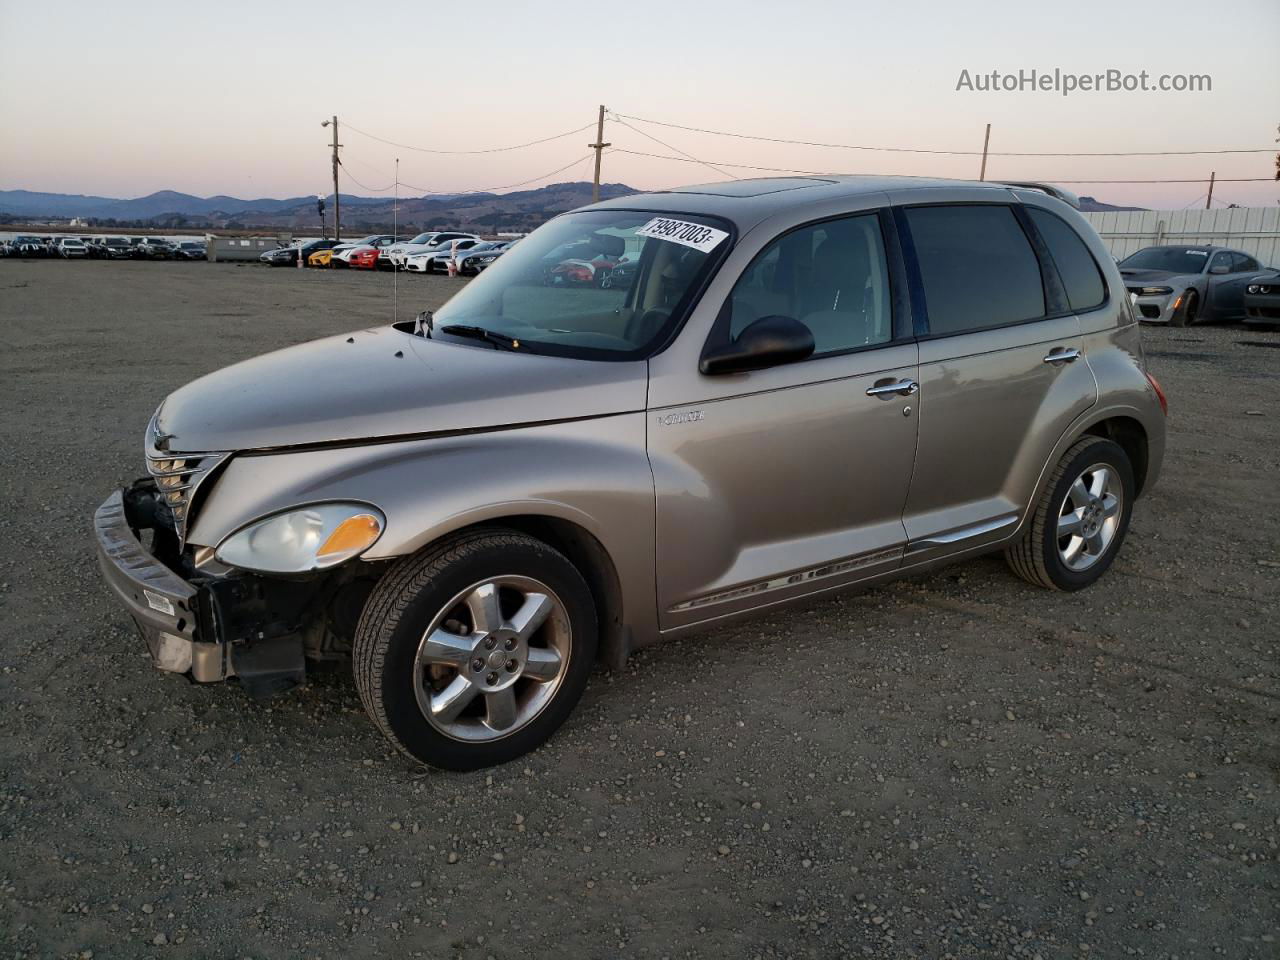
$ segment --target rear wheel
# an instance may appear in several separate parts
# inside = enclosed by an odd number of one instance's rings
[[[512,531],[488,530],[465,535],[398,563],[384,576],[366,604],[356,632],[353,654],[356,683],[364,706],[384,734],[405,753],[423,763],[452,770],[469,770],[509,761],[540,745],[563,723],[583,693],[596,652],[597,628],[593,599],[583,577],[565,557],[539,540]]]
[[[1051,589],[1074,591],[1090,585],[1103,575],[1114,560],[1126,534],[1130,520],[1135,487],[1130,459],[1117,443],[1098,437],[1086,437],[1074,444],[1060,459],[1021,539],[1006,551],[1006,558],[1013,571],[1029,582]]]

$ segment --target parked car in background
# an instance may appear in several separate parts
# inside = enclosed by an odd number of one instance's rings
[[[456,239],[461,240],[465,239],[480,240],[476,235],[457,231],[434,231],[420,234],[409,241],[396,244],[388,249],[387,258],[393,267],[399,269],[405,268],[409,257],[428,252],[438,252],[443,243]]]
[[[159,260],[166,259],[172,259],[174,254],[174,246],[168,241],[158,237],[143,237],[133,249],[133,256],[137,259]]]
[[[207,260],[208,256],[206,244],[198,241],[181,241],[173,245],[172,252],[173,258],[179,260]]]
[[[466,276],[473,276],[480,273],[500,257],[515,241],[486,241],[472,247],[457,257],[459,275]]]
[[[1106,574],[1124,543],[1135,500],[1158,482],[1165,446],[1166,398],[1147,368],[1124,282],[1095,231],[1066,201],[1026,186],[881,176],[745,180],[610,200],[554,217],[432,315],[294,346],[204,376],[167,396],[144,431],[147,476],[109,494],[94,516],[99,568],[160,669],[265,695],[303,683],[308,659],[349,648],[357,693],[374,724],[399,750],[423,763],[462,771],[512,760],[543,743],[572,713],[599,658],[620,666],[633,649],[981,554],[1003,552],[1016,576],[1053,591],[1081,591]],[[563,244],[617,259],[619,241],[638,265],[626,286],[550,286],[546,263]],[[824,673],[845,654],[836,640],[809,655]],[[1056,623],[1061,602],[1039,612]]]
[[[305,262],[308,267],[314,268],[331,267],[335,248],[331,247],[318,250],[308,255]]]
[[[414,266],[407,266],[407,269],[412,269],[416,272],[433,273],[447,273],[449,260],[456,255],[459,256],[483,243],[480,239],[468,238],[445,241],[434,245],[423,252],[409,255],[406,265],[420,265],[421,269]]]
[[[1244,320],[1247,324],[1273,328],[1280,327],[1280,271],[1273,270],[1250,278],[1246,286],[1244,297],[1245,316]]]
[[[391,235],[372,235],[356,242],[341,244],[334,247],[330,266],[337,267],[348,267],[350,263],[350,258],[356,251],[367,248],[373,248],[377,251],[397,243],[399,239]]]
[[[1263,268],[1255,258],[1241,251],[1210,245],[1165,245],[1144,248],[1121,260],[1118,266],[1128,292],[1134,296],[1134,307],[1140,319],[1146,322],[1159,322],[1181,327],[1200,322],[1213,322],[1240,319],[1244,314],[1244,294],[1250,278]]]
[[[78,238],[63,237],[59,240],[56,249],[59,256],[65,259],[70,259],[87,258],[88,254],[88,249],[84,243]]]
[[[10,256],[33,258],[32,257],[43,257],[46,253],[46,246],[42,239],[31,235],[21,235],[14,238],[9,245]]]
[[[346,259],[347,266],[354,269],[374,270],[378,268],[381,251],[378,247],[368,246],[353,250]]]
[[[259,259],[270,266],[296,266],[300,252],[304,263],[308,263],[311,255],[322,250],[327,251],[332,249],[338,242],[331,239],[312,239],[299,245],[295,244],[264,252]]]
[[[89,254],[91,258],[104,259],[127,259],[131,257],[132,247],[126,239],[121,237],[104,237],[96,240],[89,248]]]

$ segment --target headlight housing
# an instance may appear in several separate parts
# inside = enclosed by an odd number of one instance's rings
[[[1141,288],[1140,295],[1145,296],[1168,295],[1173,293],[1172,288],[1167,286],[1147,286]]]
[[[339,502],[309,505],[254,521],[227,537],[216,549],[215,556],[221,562],[237,568],[264,573],[287,574],[304,573],[331,568],[362,554],[376,542],[385,528],[385,517],[380,510],[368,504],[353,502]]]

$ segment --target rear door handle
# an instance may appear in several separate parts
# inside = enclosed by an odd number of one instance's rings
[[[866,396],[873,397],[885,400],[891,399],[895,396],[909,396],[915,394],[919,388],[918,382],[910,379],[876,381],[875,385],[866,390]]]
[[[1082,356],[1081,351],[1075,348],[1054,348],[1043,358],[1043,362],[1055,365],[1060,365],[1074,361]]]

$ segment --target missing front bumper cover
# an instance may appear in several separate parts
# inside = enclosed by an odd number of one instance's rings
[[[301,632],[302,615],[319,588],[315,581],[275,581],[254,577],[210,578],[184,574],[183,560],[171,531],[162,524],[154,482],[145,479],[110,495],[97,510],[94,521],[98,558],[106,583],[137,624],[157,669],[185,675],[197,682],[214,682],[236,677],[250,695],[261,696],[281,692],[301,683],[306,673]],[[138,535],[151,530],[151,549],[144,546]]]

